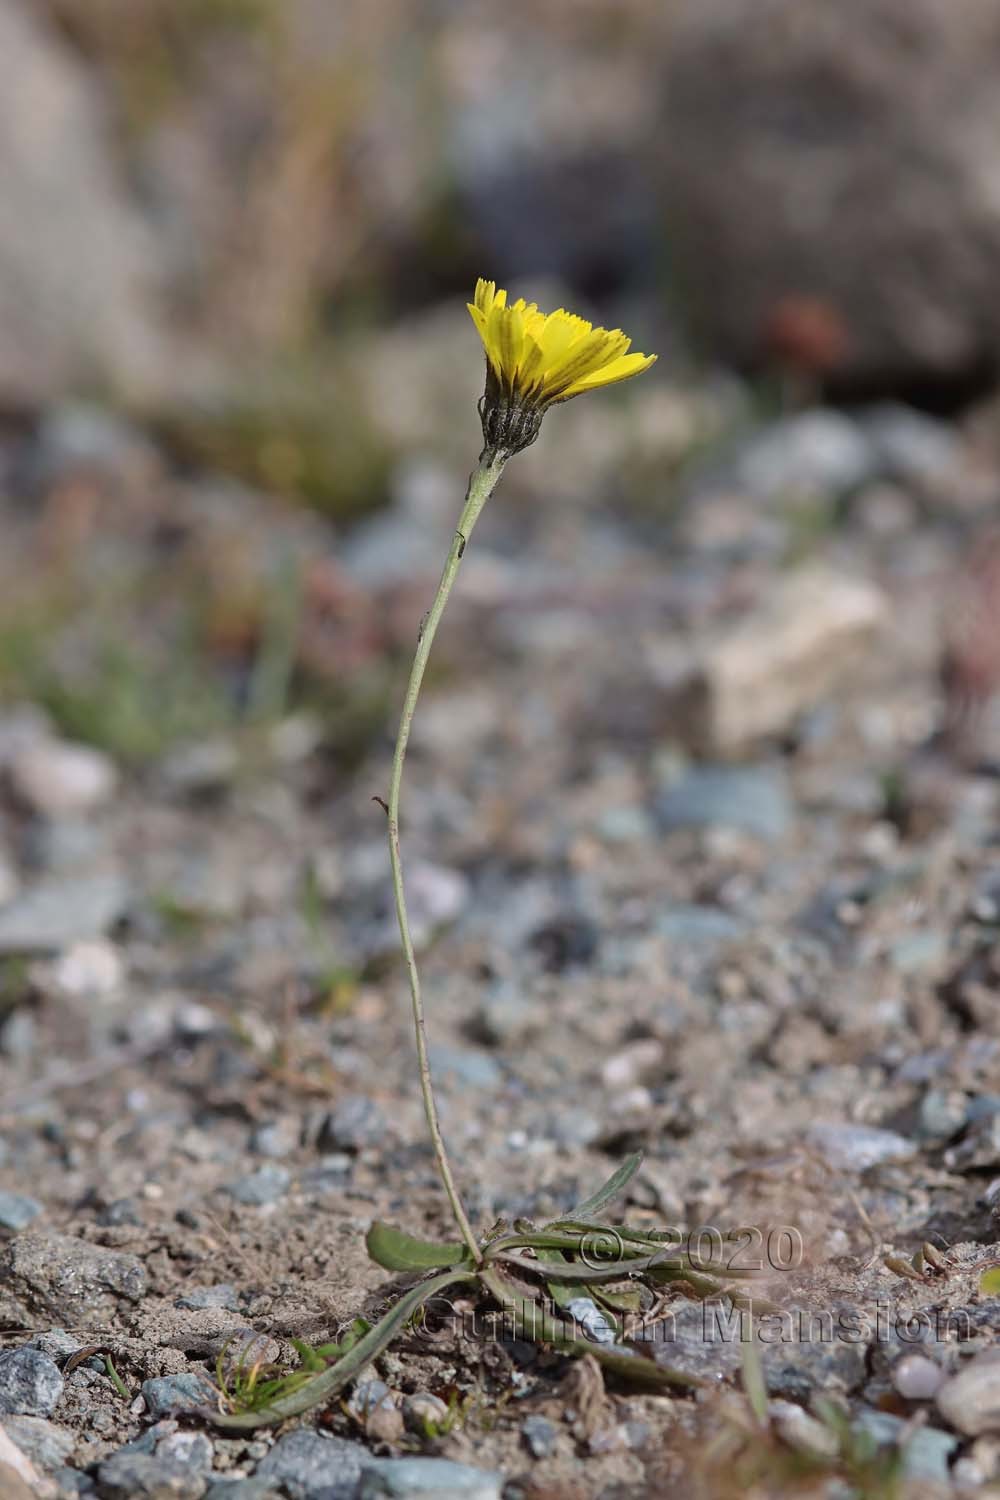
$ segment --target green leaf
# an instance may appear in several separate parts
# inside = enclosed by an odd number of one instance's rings
[[[557,1281],[571,1285],[592,1285],[624,1281],[634,1276],[648,1275],[660,1278],[665,1267],[674,1273],[669,1279],[695,1279],[688,1273],[688,1262],[677,1264],[677,1253],[671,1249],[658,1251],[648,1256],[628,1256],[615,1260],[609,1259],[602,1264],[588,1265],[565,1261],[559,1266]],[[508,1251],[502,1251],[489,1259],[489,1264],[500,1262],[530,1275],[544,1274],[546,1262],[540,1258],[531,1258]]]
[[[398,1273],[418,1273],[439,1268],[456,1267],[469,1260],[467,1248],[459,1243],[442,1244],[420,1240],[377,1220],[371,1227],[366,1238],[366,1246],[370,1257],[383,1268]]]
[[[469,1271],[450,1270],[422,1282],[412,1288],[332,1366],[303,1380],[288,1394],[277,1398],[259,1410],[226,1414],[202,1407],[200,1414],[220,1428],[251,1431],[257,1427],[276,1424],[327,1402],[387,1347],[417,1309],[447,1287],[475,1280]]]
[[[480,1272],[480,1280],[500,1304],[513,1313],[516,1333],[532,1342],[549,1344],[563,1352],[575,1356],[592,1355],[601,1365],[629,1383],[655,1389],[673,1386],[696,1387],[705,1384],[699,1378],[657,1363],[638,1349],[626,1344],[602,1344],[577,1336],[572,1325],[522,1295],[517,1286],[496,1269],[489,1268]]]
[[[601,1188],[570,1211],[569,1218],[585,1219],[600,1214],[609,1203],[621,1193],[638,1170],[643,1160],[643,1152],[636,1152],[629,1156],[604,1184]]]
[[[979,1290],[983,1295],[994,1297],[1000,1294],[1000,1266],[989,1268],[983,1272],[979,1280]]]
[[[546,1279],[545,1285],[549,1295],[557,1306],[564,1308],[575,1297],[579,1295],[578,1290],[562,1281]],[[563,1250],[536,1246],[536,1253],[539,1260],[562,1267],[566,1266],[567,1262]]]

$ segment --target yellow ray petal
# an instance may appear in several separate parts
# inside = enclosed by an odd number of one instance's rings
[[[618,358],[596,370],[573,381],[558,399],[565,400],[583,392],[623,381],[643,372],[651,367],[659,356],[633,353]]]

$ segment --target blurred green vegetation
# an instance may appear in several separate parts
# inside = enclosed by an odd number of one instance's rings
[[[223,734],[236,737],[252,759],[258,735],[295,711],[306,709],[320,720],[325,750],[342,762],[353,763],[384,728],[391,687],[390,666],[378,651],[368,659],[346,661],[343,670],[318,671],[301,649],[304,620],[301,564],[286,557],[249,592],[197,568],[172,570],[147,565],[103,588],[85,571],[60,574],[32,587],[31,599],[0,607],[0,699],[27,699],[44,707],[64,734],[102,748],[124,763],[141,767],[177,745]]]
[[[302,501],[337,521],[352,521],[385,504],[391,456],[383,435],[374,428],[369,414],[345,372],[334,371],[329,366],[302,359],[256,375],[253,379],[230,388],[216,401],[203,401],[162,413],[155,421],[167,443],[181,456],[198,464],[237,476],[254,487]]]

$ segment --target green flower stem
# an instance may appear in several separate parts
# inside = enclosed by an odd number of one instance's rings
[[[396,908],[412,1000],[412,1009],[421,1087],[426,1118],[440,1174],[457,1225],[475,1263],[481,1263],[482,1255],[457,1191],[439,1124],[427,1052],[426,1030],[419,976],[408,921],[401,862],[399,827],[399,807],[403,768],[413,717],[431,648],[471,532],[487,499],[498,484],[507,456],[484,455],[470,478],[466,500],[431,609],[424,622],[409,678],[394,755],[388,805],[389,846]]]

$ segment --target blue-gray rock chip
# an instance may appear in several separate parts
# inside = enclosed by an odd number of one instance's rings
[[[417,1457],[401,1459],[376,1460],[363,1474],[358,1500],[472,1500],[500,1500],[503,1482],[501,1474],[442,1459]]]
[[[24,1228],[43,1211],[42,1205],[32,1198],[13,1192],[0,1191],[0,1228],[15,1232]]]
[[[166,1416],[174,1411],[192,1410],[215,1403],[218,1394],[208,1376],[199,1372],[184,1372],[179,1374],[152,1378],[142,1382],[141,1391],[150,1415],[158,1419]]]
[[[153,1455],[120,1450],[101,1463],[97,1473],[98,1493],[102,1500],[201,1500],[207,1487],[207,1480],[187,1467]]]
[[[779,769],[765,766],[753,767],[705,766],[690,769],[659,794],[654,808],[664,831],[718,827],[730,828],[770,842],[779,840],[789,829],[792,819],[792,806],[785,776]]]
[[[279,1440],[258,1466],[257,1477],[281,1487],[291,1500],[357,1500],[359,1482],[363,1472],[373,1461],[367,1450],[358,1444],[303,1428],[289,1433]]]
[[[231,1185],[228,1190],[232,1197],[241,1203],[250,1206],[264,1206],[278,1201],[287,1192],[291,1179],[291,1175],[288,1169],[269,1161],[256,1171],[239,1179]]]

